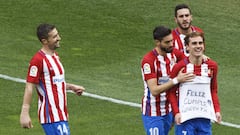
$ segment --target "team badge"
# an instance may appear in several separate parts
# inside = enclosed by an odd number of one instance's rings
[[[31,66],[29,75],[33,77],[36,77],[37,75],[38,70],[37,66]]]
[[[147,63],[146,62],[143,66],[144,74],[150,74],[151,73],[151,69],[149,64]]]
[[[213,70],[212,69],[208,69],[208,76],[212,77],[213,75]]]

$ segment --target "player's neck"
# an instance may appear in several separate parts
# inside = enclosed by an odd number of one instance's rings
[[[166,52],[162,50],[157,47],[155,48],[158,54],[162,56],[165,56],[166,54]]]
[[[194,64],[195,65],[201,65],[203,61],[203,60],[202,56],[197,57],[195,56],[190,55],[189,58],[190,63]]]
[[[52,55],[50,56],[54,55],[55,51],[53,50],[47,49],[43,47],[42,46],[41,51],[48,55]]]
[[[179,26],[178,29],[178,30],[180,34],[186,35],[192,32],[192,30],[190,26],[189,28],[185,30],[180,28]]]

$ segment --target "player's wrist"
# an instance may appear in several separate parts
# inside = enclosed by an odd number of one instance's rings
[[[179,83],[178,79],[177,78],[176,76],[174,79],[172,79],[173,84],[175,85]]]
[[[29,112],[30,106],[29,104],[23,104],[22,107],[22,112]]]

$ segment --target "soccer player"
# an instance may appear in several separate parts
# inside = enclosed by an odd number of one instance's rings
[[[204,59],[203,55],[205,47],[205,42],[203,33],[193,32],[186,36],[185,39],[186,48],[189,52],[189,56],[184,59],[178,63],[174,66],[171,73],[170,78],[175,78],[178,74],[181,69],[184,68],[183,72],[192,72],[195,76],[192,82],[180,83],[172,88],[169,92],[169,100],[170,100],[175,118],[176,126],[176,135],[211,135],[211,119],[219,123],[221,122],[220,106],[217,92],[217,80],[218,66],[216,62],[210,59]],[[175,95],[178,88],[178,97]]]
[[[174,42],[173,41],[174,47],[183,52],[184,52],[185,55],[188,56],[188,53],[185,46],[184,42],[184,38],[186,35],[186,34],[197,31],[200,32],[204,32],[199,28],[197,27],[192,25],[192,15],[191,10],[188,5],[184,4],[180,4],[175,7],[175,15],[174,19],[176,24],[177,24],[177,28],[173,29],[172,31]]]
[[[193,77],[190,73],[186,73],[180,74],[175,78],[173,80],[169,80],[169,75],[174,64],[185,57],[183,53],[173,47],[173,38],[171,33],[171,29],[167,28],[163,26],[157,26],[153,31],[153,37],[155,44],[155,46],[153,50],[149,52],[143,57],[141,66],[144,85],[144,94],[142,98],[142,114],[143,124],[147,135],[167,135],[173,123],[173,116],[171,112],[171,106],[167,99],[168,94],[167,90],[179,82],[191,81]]]
[[[27,76],[25,90],[20,118],[20,123],[23,128],[31,128],[33,127],[29,113],[33,90],[36,88],[38,95],[38,114],[39,120],[44,130],[46,135],[70,135],[70,132],[68,122],[67,98],[66,91],[68,89],[74,91],[77,95],[81,95],[85,88],[81,86],[68,83],[65,82],[64,68],[60,61],[58,54],[55,50],[60,47],[59,43],[61,39],[59,34],[55,26],[50,24],[40,24],[37,28],[37,34],[38,38],[42,45],[42,47],[33,57],[30,62]]]

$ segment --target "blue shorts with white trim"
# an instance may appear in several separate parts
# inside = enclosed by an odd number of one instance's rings
[[[61,121],[57,122],[51,123],[42,124],[42,126],[44,130],[46,135],[70,135],[70,131],[69,126],[67,121]]]
[[[148,116],[142,115],[142,118],[145,131],[147,135],[168,135],[168,133],[170,130],[173,124],[173,115],[174,114],[170,113],[164,116]]]
[[[201,118],[196,118],[194,119],[193,119],[186,121],[182,123],[180,124],[182,125],[175,125],[175,135],[212,135],[211,126],[211,121],[209,119]]]

